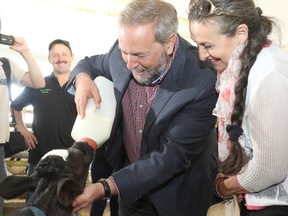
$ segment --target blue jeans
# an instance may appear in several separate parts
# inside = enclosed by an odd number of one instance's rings
[[[37,165],[35,164],[33,164],[29,163],[28,166],[27,175],[30,176],[32,175]],[[26,197],[26,204],[31,197],[32,197],[33,193],[34,192],[29,191],[28,192],[27,191],[25,195]]]
[[[128,216],[126,215],[133,216],[157,216],[158,214],[153,205],[152,205],[147,197],[143,196],[134,202],[130,205],[125,204],[121,198],[120,196],[118,200],[119,202],[119,216]]]
[[[0,144],[0,181],[6,177],[7,175],[7,169],[5,160],[4,145],[2,144]],[[1,196],[0,198],[0,215],[3,215],[4,204],[4,200]]]

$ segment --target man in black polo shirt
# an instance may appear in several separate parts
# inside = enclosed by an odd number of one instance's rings
[[[35,167],[43,155],[53,149],[62,149],[70,147],[74,141],[71,136],[71,131],[77,115],[77,112],[73,96],[65,91],[65,88],[70,75],[70,70],[71,64],[74,58],[69,42],[60,39],[56,39],[49,44],[49,61],[53,67],[53,71],[51,75],[45,77],[46,85],[44,88],[39,89],[25,88],[21,94],[14,100],[11,106],[15,113],[16,125],[17,130],[24,136],[26,145],[29,149],[29,156],[28,160],[29,164],[28,169],[28,175],[32,174]],[[32,131],[28,130],[22,118],[22,109],[28,105],[32,105],[34,110],[34,116],[32,126]]]

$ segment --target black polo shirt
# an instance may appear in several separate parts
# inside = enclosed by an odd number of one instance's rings
[[[26,87],[23,91],[13,102],[11,106],[14,110],[21,111],[25,106],[32,104],[34,111],[34,116],[32,125],[32,129],[38,140],[38,144],[35,149],[29,151],[29,163],[37,164],[38,162],[44,154],[53,149],[62,149],[70,147],[74,141],[71,136],[71,131],[75,121],[77,114],[76,106],[74,100],[74,96],[66,92],[65,90],[67,82],[62,88],[58,82],[57,78],[56,78],[53,73],[49,76],[45,77],[46,85],[44,88],[38,89],[34,89]]]

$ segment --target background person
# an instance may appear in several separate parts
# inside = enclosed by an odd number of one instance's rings
[[[241,208],[241,215],[259,215],[263,216],[270,215],[287,215],[288,209],[288,162],[286,158],[288,154],[287,142],[288,138],[287,132],[288,128],[288,99],[287,95],[288,85],[288,54],[267,38],[272,30],[272,20],[263,15],[260,8],[255,8],[253,0],[209,0],[199,1],[191,0],[189,15],[191,38],[197,43],[201,60],[211,62],[216,70],[218,78],[216,88],[219,93],[219,99],[213,112],[219,119],[219,144],[218,142],[220,164],[216,182],[216,190],[221,198],[227,199],[233,194],[243,195],[244,197]]]
[[[19,52],[26,62],[28,67],[28,72],[20,67],[10,59],[8,59],[10,64],[11,70],[11,82],[15,84],[19,84],[24,86],[28,86],[32,88],[40,88],[44,86],[45,82],[42,74],[40,69],[23,37],[14,37],[15,42],[9,49]],[[7,79],[4,71],[2,66],[2,62],[0,62],[1,67],[0,68],[0,110],[1,108],[0,117],[0,181],[7,176],[7,172],[5,160],[4,149],[4,144],[9,141],[10,130],[9,129],[9,97],[7,83]],[[0,197],[0,215],[3,215],[3,207],[4,201],[2,197]],[[0,21],[0,33],[1,31],[1,19]]]
[[[37,164],[44,154],[54,149],[63,149],[68,148],[72,145],[74,141],[71,136],[71,132],[77,113],[73,95],[67,93],[65,90],[71,72],[70,70],[71,64],[74,58],[69,42],[61,39],[56,39],[49,44],[49,54],[48,58],[53,67],[53,71],[51,75],[45,77],[46,84],[44,88],[38,89],[25,88],[21,94],[14,100],[11,106],[15,110],[16,127],[20,133],[24,136],[26,144],[29,149],[28,162],[28,175],[32,174]],[[22,116],[22,109],[29,105],[33,105],[33,114],[32,131],[27,129]],[[31,194],[27,196],[28,200]]]
[[[79,62],[73,70],[68,91],[72,92],[71,88],[76,85],[76,92],[75,99],[78,111],[84,118],[87,99],[93,96],[97,105],[101,106],[96,85],[92,80],[99,75],[104,76],[113,81],[114,85],[117,104],[116,116],[111,135],[107,143],[106,158],[115,171],[108,179],[87,186],[82,195],[78,196],[73,203],[75,212],[85,207],[94,201],[119,194],[119,215],[166,215],[192,215],[199,216],[206,215],[206,211],[213,201],[213,195],[212,188],[216,170],[217,150],[215,128],[215,118],[211,115],[217,99],[217,94],[214,87],[216,79],[215,73],[204,63],[200,63],[198,56],[197,49],[177,34],[178,24],[176,9],[167,2],[156,0],[132,0],[120,14],[119,23],[118,39],[107,54],[87,57]]]

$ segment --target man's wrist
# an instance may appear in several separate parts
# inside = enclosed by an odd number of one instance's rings
[[[113,177],[111,176],[106,179],[106,180],[110,187],[111,192],[111,196],[121,195],[120,194],[119,190],[115,182]]]
[[[84,78],[86,78],[91,79],[89,74],[88,74],[84,72],[79,72],[81,73],[77,74],[75,78],[73,83],[74,87],[75,90],[77,86],[77,85],[79,81],[79,79]]]
[[[101,184],[103,186],[104,192],[104,199],[106,199],[110,198],[111,194],[110,186],[109,185],[106,180],[107,179],[99,179],[97,182]]]

